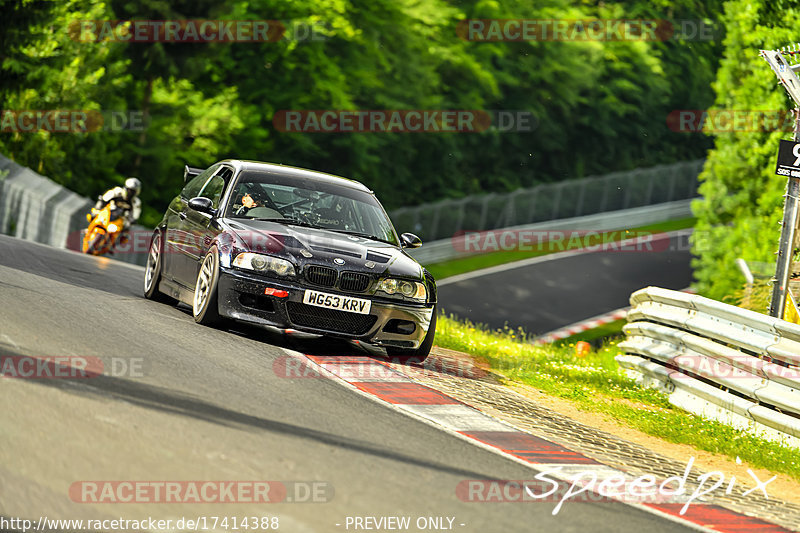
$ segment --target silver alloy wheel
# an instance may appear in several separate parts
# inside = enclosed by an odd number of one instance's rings
[[[161,239],[160,234],[156,234],[153,239],[149,252],[146,268],[145,277],[145,292],[150,291],[153,282],[155,277],[155,270],[159,260],[160,248],[161,244],[160,241]]]
[[[204,309],[207,303],[210,293],[213,276],[213,263],[214,259],[213,255],[208,254],[202,264],[198,277],[194,293],[193,310],[195,316],[199,315]]]

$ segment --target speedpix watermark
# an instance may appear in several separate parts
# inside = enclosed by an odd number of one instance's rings
[[[324,481],[281,481],[249,480],[159,481],[127,480],[115,481],[77,481],[69,487],[69,496],[72,501],[78,503],[98,503],[103,504],[136,503],[158,504],[193,503],[207,504],[216,503],[230,504],[303,503],[327,503],[334,498],[334,488],[331,483]]]
[[[1,110],[0,115],[0,133],[33,133],[43,131],[54,133],[83,133],[119,131],[144,131],[148,125],[148,120],[143,111],[83,110]]]
[[[589,468],[570,475],[564,472],[564,466],[558,466],[538,473],[533,480],[463,480],[456,487],[456,495],[464,502],[495,503],[514,502],[521,503],[544,502],[557,502],[551,514],[557,515],[566,501],[600,502],[605,501],[622,501],[632,503],[684,503],[678,513],[683,516],[691,505],[719,489],[730,495],[737,484],[736,476],[731,475],[729,479],[720,471],[698,474],[695,480],[689,481],[695,458],[691,456],[682,476],[672,476],[660,481],[655,475],[647,474],[635,477],[621,473]],[[749,467],[746,471],[755,483],[752,487],[742,493],[744,497],[755,492],[769,498],[766,488],[777,476],[763,481]]]
[[[720,26],[706,20],[621,19],[470,19],[460,21],[456,28],[457,35],[462,39],[477,42],[518,41],[662,41],[676,40],[683,41],[710,41],[719,38]]]

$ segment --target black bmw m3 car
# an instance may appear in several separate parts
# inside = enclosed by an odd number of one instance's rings
[[[433,276],[404,251],[422,245],[418,237],[409,233],[398,235],[384,209],[371,191],[357,181],[303,169],[261,162],[225,160],[204,170],[185,167],[185,186],[173,200],[151,237],[145,273],[144,294],[148,299],[191,305],[195,320],[202,325],[213,325],[229,320],[360,340],[384,347],[391,358],[424,361],[432,346],[436,324],[436,285]]]

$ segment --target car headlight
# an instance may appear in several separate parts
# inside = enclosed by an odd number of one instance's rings
[[[295,276],[295,271],[294,266],[289,261],[275,257],[267,255],[245,252],[237,255],[232,264],[236,267],[253,270],[259,272],[271,272],[281,276]]]
[[[391,278],[387,278],[380,281],[376,289],[390,295],[401,295],[407,298],[425,302],[427,295],[425,285],[419,282]]]

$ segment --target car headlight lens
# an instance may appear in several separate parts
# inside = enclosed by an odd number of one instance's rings
[[[408,297],[413,297],[415,294],[417,289],[413,283],[407,282],[402,282],[398,284],[399,291],[405,296]]]
[[[389,294],[394,294],[397,292],[398,280],[394,279],[385,279],[380,283],[379,289]]]
[[[270,262],[266,257],[258,255],[254,255],[250,260],[250,264],[253,269],[258,270],[265,270]]]
[[[387,278],[380,281],[377,290],[392,295],[398,294],[410,299],[422,301],[426,301],[427,292],[423,283],[391,278]]]
[[[260,272],[271,272],[281,276],[295,276],[295,271],[294,266],[289,261],[271,256],[247,252],[238,254],[232,265],[241,268],[253,270]]]

